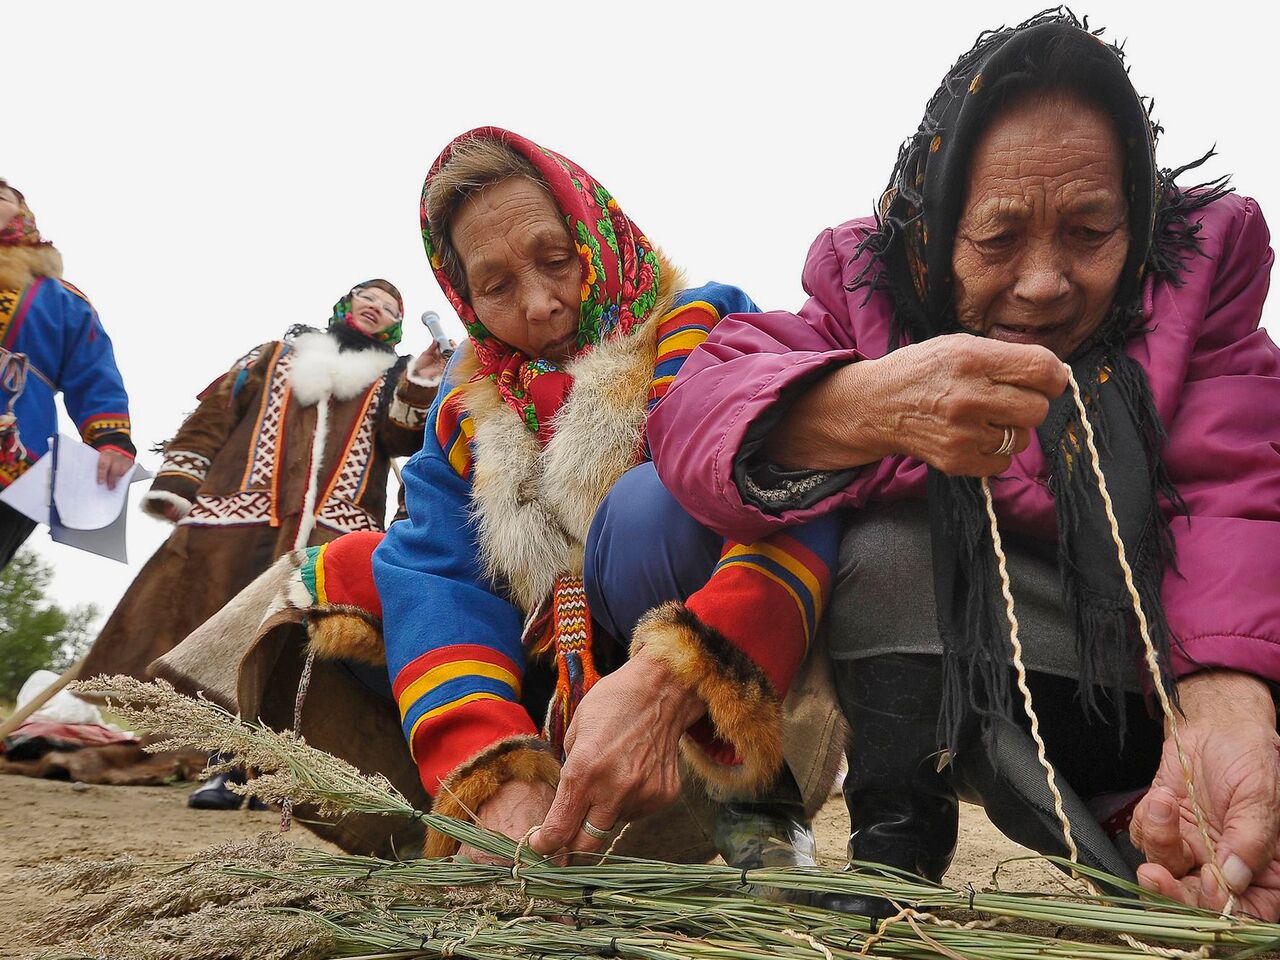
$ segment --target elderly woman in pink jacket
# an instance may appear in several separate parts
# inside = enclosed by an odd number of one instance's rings
[[[1258,325],[1273,257],[1259,206],[1217,184],[1182,189],[1154,162],[1156,128],[1130,83],[1120,55],[1062,11],[986,35],[952,68],[902,152],[877,215],[822,231],[803,269],[809,300],[799,312],[727,317],[688,361],[649,423],[650,442],[663,483],[700,522],[739,542],[842,510],[846,523],[827,631],[839,695],[852,730],[845,792],[852,820],[850,855],[940,878],[955,851],[957,796],[983,803],[993,821],[1014,839],[1045,852],[1065,853],[1059,822],[1013,697],[1009,636],[979,479],[989,476],[1018,608],[1034,700],[1083,858],[1180,900],[1220,909],[1232,892],[1245,912],[1280,917],[1280,763],[1271,686],[1280,676],[1280,354]],[[1086,399],[1125,545],[1169,685],[1181,702],[1180,730],[1216,850],[1202,843],[1172,741],[1152,705],[1135,617],[1066,380],[1069,365]]]

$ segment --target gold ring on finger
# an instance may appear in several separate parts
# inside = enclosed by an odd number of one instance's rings
[[[1012,454],[1014,444],[1016,440],[1016,429],[1005,425],[1002,445],[994,452],[993,456],[1008,456]]]

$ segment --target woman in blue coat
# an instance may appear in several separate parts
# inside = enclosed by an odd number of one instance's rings
[[[55,247],[43,239],[22,194],[0,178],[0,490],[9,485],[47,451],[49,438],[57,432],[56,392],[62,391],[65,405],[84,441],[99,450],[98,481],[112,488],[132,468],[136,450],[131,440],[128,398],[113,354],[112,345],[91,303],[78,289],[61,279],[62,259]],[[0,503],[0,570],[5,566],[35,527],[34,521]]]

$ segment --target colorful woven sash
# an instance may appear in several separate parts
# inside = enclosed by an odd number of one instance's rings
[[[593,629],[582,578],[563,576],[557,580],[551,599],[550,621],[545,633],[530,655],[554,651],[557,678],[555,690],[548,707],[542,736],[564,757],[564,738],[577,707],[585,695],[599,679],[593,656]]]

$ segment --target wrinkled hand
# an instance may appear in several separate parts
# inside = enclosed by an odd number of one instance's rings
[[[663,664],[640,653],[619,669],[598,681],[579,704],[566,735],[566,757],[554,802],[540,828],[530,840],[530,847],[542,856],[568,852],[601,852],[607,843],[582,831],[584,820],[604,831],[669,805],[678,798],[681,785],[678,764],[680,738],[706,710],[703,704],[692,692],[678,683]]]
[[[475,811],[477,824],[490,831],[502,834],[518,842],[522,841],[533,826],[542,823],[555,795],[554,787],[542,782],[509,781]],[[458,858],[471,862],[510,866],[510,861],[464,844],[458,850]]]
[[[1238,910],[1273,922],[1280,918],[1280,743],[1275,730],[1275,713],[1267,688],[1254,678],[1225,671],[1194,675],[1179,684],[1188,721],[1178,727],[1224,879],[1238,899]],[[1130,836],[1148,859],[1137,871],[1142,887],[1191,905],[1220,911],[1228,898],[1219,883],[1194,818],[1172,738],[1168,738],[1153,786],[1135,810]]]
[[[893,393],[888,426],[897,452],[919,459],[950,475],[975,476],[997,475],[1008,469],[1013,455],[993,455],[1003,444],[1005,426],[1015,428],[1014,454],[1028,447],[1032,433],[1047,417],[1050,402],[1067,388],[1066,366],[1050,351],[1037,345],[1014,344],[956,333],[909,346],[883,357],[886,375],[893,379]]]
[[[795,403],[778,428],[769,434],[767,452],[773,461],[785,467],[832,470],[861,466],[895,454],[919,459],[949,475],[990,476],[1007,471],[1013,456],[1030,445],[1032,431],[1046,419],[1050,402],[1067,388],[1067,368],[1051,351],[1041,346],[1010,343],[955,333],[906,346],[879,359],[853,362],[828,375]],[[1004,441],[1006,426],[1015,430],[1012,454],[995,456]]]
[[[97,468],[97,481],[99,485],[106,485],[109,489],[114,490],[119,480],[130,472],[134,465],[134,459],[118,451],[109,449],[104,449],[99,452]]]
[[[443,375],[446,364],[446,360],[438,343],[433,340],[429,347],[420,354],[415,360],[412,367],[412,374],[416,379],[428,381],[439,380]]]

